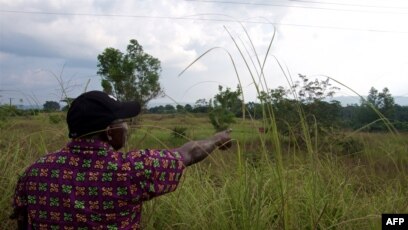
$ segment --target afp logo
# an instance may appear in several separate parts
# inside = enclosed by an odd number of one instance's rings
[[[385,230],[397,230],[404,229],[404,230],[408,229],[408,214],[382,214],[382,229]]]

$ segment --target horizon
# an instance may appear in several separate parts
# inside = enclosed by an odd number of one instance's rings
[[[327,101],[331,101],[336,100],[340,102],[342,107],[345,107],[351,105],[360,104],[360,97],[358,96],[335,96],[329,100],[325,100]],[[171,105],[175,106],[177,105],[181,105],[185,106],[185,105],[189,104],[194,107],[195,102],[176,102],[172,101],[164,102],[166,101],[160,102],[154,102],[154,99],[153,102],[149,102],[147,106],[147,108],[151,108],[159,106]],[[12,103],[11,105],[15,106],[20,109],[41,109],[43,108],[43,104],[30,104]],[[396,105],[404,106],[408,106],[408,96],[393,96]],[[65,102],[57,102],[60,104],[61,108],[65,106]],[[9,103],[0,103],[0,105],[9,105]],[[253,101],[248,101],[245,103],[251,102],[255,102]],[[54,101],[52,100],[46,100],[49,101]],[[363,96],[366,97],[368,96]]]

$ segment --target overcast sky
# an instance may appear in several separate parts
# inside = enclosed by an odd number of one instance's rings
[[[277,30],[266,63],[264,79],[268,88],[289,87],[285,75],[297,80],[298,73],[325,80],[319,75],[327,75],[365,96],[372,86],[380,90],[385,87],[389,88],[393,96],[408,96],[408,1],[388,0],[278,0],[274,1],[250,0],[213,1],[153,0],[70,0],[64,1],[42,0],[0,0],[0,103],[19,104],[22,99],[25,104],[42,104],[47,100],[59,101],[62,96],[62,86],[67,92],[68,96],[75,97],[85,90],[101,90],[100,78],[97,74],[97,57],[105,48],[112,47],[124,51],[130,39],[137,39],[146,52],[160,59],[162,67],[160,82],[167,96],[154,101],[154,103],[175,101],[179,103],[193,102],[201,98],[209,99],[217,93],[219,85],[235,89],[239,82],[230,57],[234,60],[247,102],[256,100],[256,92],[252,78],[258,79],[259,69],[257,58],[263,62],[275,30]],[[200,55],[215,47],[185,72],[179,76],[182,71]],[[338,95],[356,95],[343,86],[338,85],[341,89]],[[249,71],[231,37],[235,39],[249,66]],[[276,60],[285,68],[283,73]],[[252,49],[251,40],[256,52]]]

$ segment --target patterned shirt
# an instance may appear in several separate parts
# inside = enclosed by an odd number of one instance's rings
[[[132,151],[126,154],[113,150],[108,143],[95,140],[83,139],[74,139],[64,148],[57,152],[46,155],[28,168],[18,182],[14,199],[14,208],[27,207],[28,213],[29,229],[58,229],[62,230],[75,229],[140,229],[140,224],[142,202],[152,198],[175,190],[184,169],[181,155],[176,152],[167,150],[148,150]]]

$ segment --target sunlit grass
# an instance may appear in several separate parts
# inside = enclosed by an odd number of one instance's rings
[[[364,151],[357,155],[343,155],[334,152],[330,153],[317,152],[313,163],[307,151],[296,148],[282,147],[282,175],[277,175],[277,159],[268,134],[259,133],[258,128],[262,123],[258,121],[240,120],[232,126],[233,130],[232,137],[237,141],[231,150],[217,151],[203,162],[186,169],[180,187],[174,192],[145,203],[142,220],[146,229],[329,229],[379,229],[381,213],[389,212],[404,213],[408,211],[407,202],[407,182],[408,164],[406,135],[401,134],[398,140],[386,133],[374,134],[360,134],[358,138],[364,141]],[[47,119],[39,117],[28,121],[18,119],[12,121],[1,133],[1,154],[0,158],[1,192],[0,204],[2,209],[0,216],[1,229],[13,229],[8,217],[11,212],[11,200],[18,175],[30,164],[48,151],[53,151],[63,147],[68,139],[65,134],[65,124],[50,124]],[[156,116],[144,115],[141,123],[132,128],[132,137],[127,148],[150,148],[175,147],[188,139],[176,139],[171,134],[171,128],[182,120],[188,124],[192,122],[198,126],[188,126],[187,134],[189,139],[201,139],[215,133],[206,117],[163,116],[158,124]],[[285,184],[280,185],[279,176]],[[143,139],[144,132],[150,134]],[[263,146],[260,138],[264,139]]]

